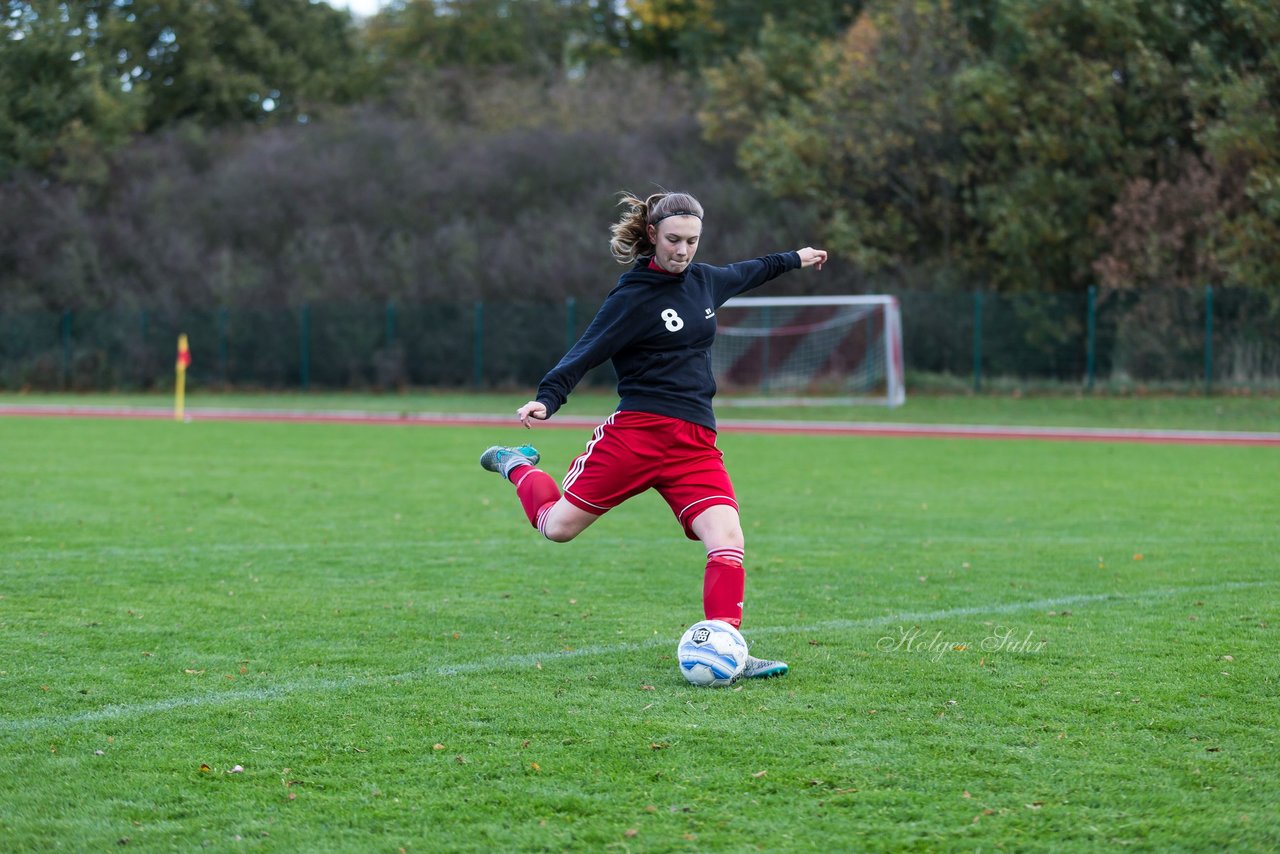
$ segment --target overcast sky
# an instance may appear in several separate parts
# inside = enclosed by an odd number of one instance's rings
[[[329,4],[336,8],[348,8],[357,15],[362,16],[367,16],[375,13],[385,2],[385,0],[329,0]]]

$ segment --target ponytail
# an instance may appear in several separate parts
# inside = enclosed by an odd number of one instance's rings
[[[638,258],[653,255],[655,248],[648,235],[648,226],[671,216],[688,215],[703,218],[703,208],[696,198],[686,193],[659,192],[651,195],[643,201],[624,190],[620,195],[619,205],[624,211],[618,222],[611,226],[610,252],[620,264],[633,264]]]

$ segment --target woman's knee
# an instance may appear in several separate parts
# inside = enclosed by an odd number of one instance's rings
[[[562,499],[552,507],[538,525],[538,529],[546,539],[559,543],[565,543],[571,541],[594,522],[597,517],[580,509]]]
[[[740,525],[729,528],[720,529],[710,536],[703,538],[703,542],[708,550],[725,549],[735,549],[741,551],[745,549],[745,538]]]
[[[541,528],[541,532],[545,538],[553,542],[564,543],[571,541],[580,533],[582,529],[549,519]]]
[[[722,549],[732,549],[743,550],[745,539],[737,509],[727,505],[718,505],[710,508],[698,516],[691,525],[692,530],[709,550]]]

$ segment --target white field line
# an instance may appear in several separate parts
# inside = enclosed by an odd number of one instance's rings
[[[17,734],[48,728],[62,728],[168,712],[181,709],[214,707],[233,703],[271,701],[306,691],[343,691],[376,685],[402,684],[496,670],[530,668],[540,664],[544,670],[563,660],[618,655],[674,643],[669,638],[653,638],[643,641],[491,657],[479,661],[448,664],[375,677],[348,677],[340,679],[303,679],[250,690],[236,690],[131,704],[116,704],[74,714],[0,720],[0,735]],[[849,620],[830,620],[802,626],[768,626],[748,630],[751,636],[851,630],[889,625],[917,624],[961,617],[1007,614],[1028,610],[1043,610],[1088,603],[1115,603],[1165,599],[1178,596],[1274,586],[1276,581],[1226,583],[1150,590],[1132,594],[1082,594],[1011,603],[966,606],[930,611],[915,611]]]

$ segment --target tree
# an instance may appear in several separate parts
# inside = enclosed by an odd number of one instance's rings
[[[328,104],[353,100],[368,90],[371,82],[348,14],[309,0],[217,0],[193,4],[182,0],[9,0],[4,5],[0,79],[0,175],[22,166],[64,178],[105,180],[105,153],[137,131],[153,131],[186,120],[205,125],[300,116]]]
[[[1280,67],[1273,46],[1280,37],[1280,14],[1272,5],[1257,3],[1197,3],[1152,23],[1164,54],[1177,66],[1178,90],[1172,97],[1185,121],[1167,141],[1177,140],[1177,159],[1173,166],[1131,174],[1100,232],[1107,249],[1093,266],[1102,283],[1114,288],[1201,286],[1208,283],[1274,288],[1280,280],[1280,135],[1277,124],[1280,101]],[[1183,21],[1180,29],[1167,26],[1170,21]]]
[[[106,167],[103,152],[122,141],[142,124],[141,99],[124,91],[116,83],[111,65],[103,60],[90,3],[44,2],[8,2],[2,6],[7,13],[0,25],[0,179],[19,167],[68,178],[104,180]]]
[[[146,126],[149,131],[189,119],[209,126],[230,121],[292,118],[329,104],[354,100],[365,92],[370,83],[348,14],[309,0],[207,0],[198,4],[180,0],[96,0],[103,52],[111,58],[125,88],[138,91],[147,103]]]
[[[1225,281],[1234,284],[1280,290],[1280,55],[1275,46],[1280,43],[1280,9],[1270,3],[1224,3],[1222,29],[1232,37],[1222,46],[1236,62],[1223,63],[1210,45],[1196,44],[1192,60],[1197,73],[1187,87],[1194,112],[1195,135],[1214,170],[1233,191],[1216,218],[1212,243],[1223,267]]]
[[[365,37],[376,57],[393,69],[503,69],[521,74],[542,74],[562,70],[586,54],[589,41],[605,54],[611,40],[615,45],[620,24],[612,5],[601,0],[414,0],[402,0],[388,6],[368,23]]]
[[[1187,138],[1177,65],[1152,36],[1167,20],[1168,4],[1125,0],[1104,4],[1084,4],[1060,0],[1036,5],[1001,4],[986,21],[993,36],[983,54],[956,77],[955,102],[966,157],[966,209],[974,224],[970,250],[974,269],[1003,290],[1080,289],[1092,282],[1091,264],[1104,250],[1103,223],[1129,177],[1156,179],[1174,173]]]
[[[965,42],[954,37],[957,27],[946,6],[918,0],[905,0],[868,9],[840,38],[824,44],[814,55],[802,54],[786,73],[776,69],[787,60],[786,42],[796,38],[766,27],[758,50],[748,52],[733,65],[709,74],[713,101],[726,128],[750,123],[752,114],[759,117],[740,145],[739,158],[745,171],[776,197],[801,199],[818,207],[828,227],[825,238],[832,248],[867,272],[891,272],[903,277],[920,264],[946,262],[961,213],[957,202],[961,161],[946,85],[965,56]],[[760,76],[772,81],[773,87],[757,85]]]
[[[781,29],[814,41],[833,38],[854,20],[862,6],[861,0],[812,0],[800,3],[779,3],[774,0],[628,0],[629,28],[627,47],[633,57],[641,61],[665,61],[693,68],[707,68],[721,65],[754,46],[768,20]]]
[[[1280,147],[1280,10],[1257,0],[1117,0],[1107,3],[1048,0],[1034,4],[985,0],[877,0],[842,38],[792,60],[781,36],[765,28],[757,45],[707,75],[711,104],[702,114],[708,134],[738,141],[740,163],[770,193],[814,203],[829,226],[828,242],[869,271],[990,285],[1002,290],[1081,290],[1102,275],[1111,283],[1130,275],[1135,283],[1163,284],[1221,277],[1243,284],[1271,285],[1280,279]]]

